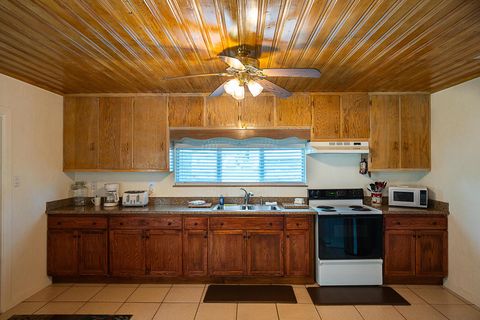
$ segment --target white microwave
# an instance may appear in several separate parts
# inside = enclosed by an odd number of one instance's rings
[[[389,194],[388,203],[391,206],[398,206],[411,207],[428,208],[428,189],[424,187],[413,187],[403,186],[395,187],[393,186],[389,188],[388,196]]]

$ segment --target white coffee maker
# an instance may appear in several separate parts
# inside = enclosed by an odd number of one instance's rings
[[[118,206],[119,202],[119,184],[117,183],[108,183],[104,185],[106,193],[106,198],[103,205],[105,207],[114,207]]]

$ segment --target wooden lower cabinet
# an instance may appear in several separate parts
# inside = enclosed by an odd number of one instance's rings
[[[447,221],[445,216],[417,217],[412,215],[405,217],[385,217],[385,225],[384,270],[384,279],[386,283],[416,283],[418,284],[441,283],[443,279],[448,274],[448,244]]]
[[[160,215],[156,217],[138,215],[105,217],[97,229],[90,227],[100,222],[96,221],[73,220],[67,215],[54,217],[55,221],[49,222],[48,239],[48,273],[57,279],[79,279],[106,281],[106,276],[112,280],[127,279],[144,280],[176,279],[206,281],[226,281],[230,278],[254,281],[262,279],[274,278],[281,282],[281,277],[291,277],[300,283],[312,283],[313,246],[312,242],[313,234],[311,217],[289,219],[284,216],[207,216],[185,217],[169,215]]]
[[[285,237],[285,274],[288,276],[307,276],[310,274],[311,256],[307,253],[311,252],[311,246],[310,242],[312,230],[308,229],[306,230],[287,230]]]
[[[146,266],[145,247],[145,239],[144,230],[140,229],[129,229],[123,230],[110,230],[110,271],[113,276],[140,276],[145,275]]]
[[[95,219],[73,217],[67,221],[58,219],[54,216],[48,220],[49,227],[47,237],[47,263],[48,275],[61,276],[103,276],[108,274],[107,261],[108,248],[107,243],[107,238],[106,219],[104,221]]]
[[[247,252],[246,256],[247,260],[247,268],[246,273],[249,275],[266,275],[279,276],[283,275],[284,271],[283,246],[283,231],[274,230],[276,231],[247,231],[247,244],[246,246]]]
[[[208,272],[207,266],[208,252],[208,230],[184,230],[183,247],[183,259],[184,275],[187,277],[203,276],[207,276]]]
[[[146,274],[154,276],[182,276],[182,232],[179,230],[146,230]]]
[[[245,270],[246,254],[245,250],[246,242],[246,236],[244,230],[211,230],[209,233],[208,260],[209,264],[209,274],[215,276],[228,276],[245,275]]]
[[[48,275],[69,276],[73,276],[78,274],[78,263],[79,259],[78,250],[77,232],[73,230],[48,230]]]

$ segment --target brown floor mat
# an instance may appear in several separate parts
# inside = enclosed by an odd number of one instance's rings
[[[315,305],[410,305],[406,300],[393,289],[389,287],[375,286],[325,286],[321,287],[309,287],[307,290],[312,300]]]
[[[297,303],[297,301],[292,287],[288,285],[209,285],[204,298],[204,303],[224,303],[228,302],[237,303]]]

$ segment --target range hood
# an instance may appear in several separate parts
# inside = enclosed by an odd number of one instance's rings
[[[343,153],[353,153],[364,154],[369,153],[369,145],[367,141],[363,142],[355,141],[327,141],[323,142],[310,142],[307,147],[307,154],[315,154],[322,153],[326,154]]]

